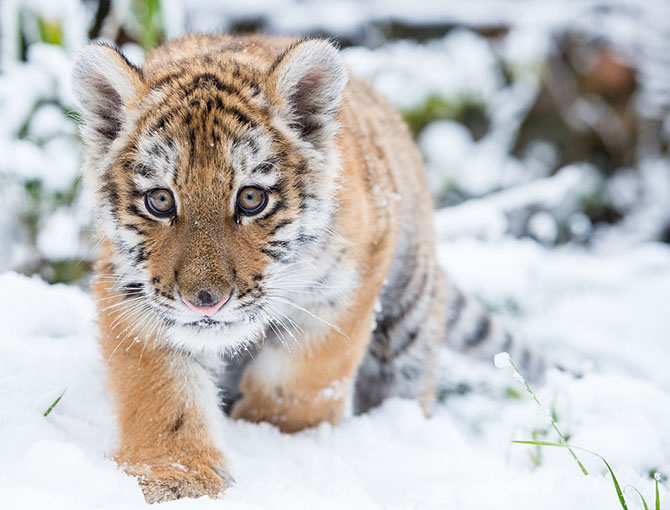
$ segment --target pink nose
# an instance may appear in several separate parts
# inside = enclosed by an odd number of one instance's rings
[[[202,316],[212,316],[230,299],[230,294],[217,303],[211,306],[199,306],[192,303],[187,299],[183,295],[182,298],[183,302],[192,310],[196,313]]]

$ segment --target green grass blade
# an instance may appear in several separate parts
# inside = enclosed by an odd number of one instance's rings
[[[566,438],[559,428],[554,418],[550,414],[550,421],[553,428],[562,441],[562,444],[566,447],[570,454],[578,465],[584,475],[588,477],[588,472],[577,456],[572,448],[568,443]],[[538,398],[515,363],[509,357],[508,360],[513,369],[520,377],[527,391],[541,409],[542,405]]]
[[[82,125],[83,123],[83,118],[80,112],[76,110],[72,109],[67,109],[63,111],[65,115],[72,120],[78,125]]]
[[[624,510],[628,510],[620,485],[609,463],[600,455],[587,449],[571,445],[560,443],[541,441],[512,441],[513,443],[520,444],[534,445],[556,447],[566,448],[570,449],[571,448],[589,453],[601,459],[611,474],[614,486],[621,506]]]
[[[513,440],[512,443],[519,444],[531,445],[540,446],[561,447],[565,447],[568,445],[561,443],[545,441],[522,440]],[[572,448],[578,448],[577,446]]]
[[[660,510],[661,509],[660,504],[659,481],[660,477],[658,473],[655,473],[654,480],[655,478],[655,494],[656,498],[655,505],[656,510]]]
[[[602,460],[611,474],[615,489],[620,502],[623,509],[626,510],[628,509],[624,498],[623,493],[612,469],[607,461],[601,456],[597,454],[594,454]],[[645,506],[646,508],[646,501]]]
[[[42,416],[47,417],[60,401],[64,394],[65,394],[66,390],[64,390],[58,397],[49,407],[44,413]]]
[[[624,487],[623,491],[625,492],[625,490],[630,488],[636,492],[640,498],[642,502],[644,510],[649,510],[648,504],[647,503],[645,499],[641,493],[635,486],[631,485],[628,485]]]

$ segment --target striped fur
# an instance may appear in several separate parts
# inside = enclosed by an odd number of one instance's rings
[[[237,418],[271,422],[287,432],[324,422],[337,422],[349,408],[361,413],[393,395],[420,399],[427,413],[434,398],[437,351],[445,344],[490,355],[514,344],[470,299],[449,285],[436,261],[431,218],[433,206],[424,176],[421,158],[404,123],[385,101],[362,82],[350,76],[335,48],[329,42],[265,37],[188,36],[150,52],[142,69],[133,67],[113,48],[93,44],[82,51],[75,68],[76,91],[84,113],[84,179],[97,198],[96,216],[102,245],[93,288],[99,303],[100,340],[119,419],[121,445],[116,459],[131,473],[139,477],[149,502],[223,492],[230,480],[220,437],[219,406]],[[252,185],[267,190],[267,206],[255,216],[242,214],[236,204],[239,189]],[[144,204],[148,190],[168,188],[175,198],[175,214],[157,217]],[[186,305],[204,296],[229,299],[212,317],[201,317]]]

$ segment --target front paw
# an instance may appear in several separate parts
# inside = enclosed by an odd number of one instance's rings
[[[256,422],[263,421],[264,417],[262,411],[262,407],[255,403],[250,398],[243,396],[234,403],[231,410],[231,417],[236,420],[240,419],[251,422]]]
[[[235,403],[231,412],[232,419],[240,419],[256,423],[263,421],[271,423],[285,433],[293,433],[315,426],[323,422],[337,423],[340,417],[343,406],[343,401],[336,399],[326,399],[304,398],[293,395],[280,399],[261,396],[257,394],[252,398],[246,396],[242,397]]]
[[[224,469],[211,467],[207,465],[196,465],[189,467],[184,465],[180,462],[175,462],[167,466],[156,467],[144,466],[140,469],[127,469],[128,473],[137,477],[147,503],[156,503],[185,498],[196,498],[204,496],[216,498],[222,495],[227,487],[231,485],[232,479]]]

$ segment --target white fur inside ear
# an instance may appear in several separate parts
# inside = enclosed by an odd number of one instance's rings
[[[125,108],[137,95],[142,84],[139,70],[128,63],[124,57],[113,48],[99,44],[92,44],[83,48],[77,56],[74,68],[74,92],[79,103],[84,121],[83,135],[85,143],[109,145],[118,134],[125,118]]]
[[[342,98],[342,94],[348,78],[347,69],[337,49],[327,41],[319,40],[310,40],[298,44],[283,57],[276,70],[276,83],[277,91],[286,102],[291,122],[300,129],[303,136],[316,142],[320,135],[326,134],[323,130],[328,122],[332,120]]]

